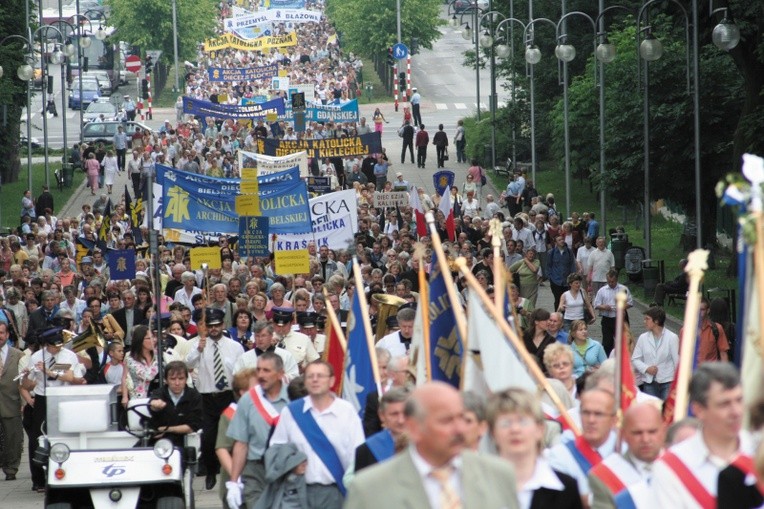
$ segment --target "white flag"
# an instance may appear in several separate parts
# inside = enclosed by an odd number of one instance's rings
[[[469,347],[471,351],[479,350],[485,384],[491,392],[496,392],[512,387],[518,387],[526,389],[536,394],[537,386],[524,364],[511,344],[494,322],[494,318],[485,311],[479,298],[474,291],[469,291],[468,300],[468,325]],[[469,354],[467,368],[471,370],[472,354]],[[465,383],[470,383],[474,381],[474,376],[466,377]],[[479,386],[472,389],[465,386],[465,389],[479,390]]]

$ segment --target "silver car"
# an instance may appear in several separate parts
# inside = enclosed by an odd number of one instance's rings
[[[85,124],[89,122],[102,121],[113,121],[117,119],[118,111],[117,107],[114,104],[103,98],[99,98],[99,99],[90,103],[83,115],[82,121]]]

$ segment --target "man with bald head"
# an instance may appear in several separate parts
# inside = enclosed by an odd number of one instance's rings
[[[450,507],[491,509],[519,507],[513,469],[508,463],[497,458],[484,456],[465,450],[465,432],[464,407],[461,395],[453,387],[441,382],[431,382],[418,387],[405,405],[406,430],[409,440],[409,448],[388,461],[365,469],[357,475],[350,487],[344,509],[387,509],[391,507],[442,508]]]
[[[622,454],[612,454],[591,470],[588,476],[593,498],[592,509],[613,509],[626,506],[630,501],[634,507],[652,509],[656,502],[649,487],[652,477],[653,464],[660,454],[665,440],[665,428],[660,411],[651,403],[638,403],[633,405],[625,412],[622,433],[622,437],[629,450]]]

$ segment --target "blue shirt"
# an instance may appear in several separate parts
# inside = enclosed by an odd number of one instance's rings
[[[576,272],[575,258],[571,250],[566,245],[561,252],[556,245],[547,255],[547,261],[546,274],[551,282],[559,286],[568,287],[567,278],[571,273]]]
[[[375,163],[373,172],[376,177],[386,177],[388,171],[389,163],[385,162],[381,163]]]
[[[596,239],[599,235],[599,224],[595,219],[590,219],[588,223],[587,232],[587,237],[592,239]]]
[[[569,342],[569,334],[563,330],[562,329],[554,336],[558,343],[568,344]]]

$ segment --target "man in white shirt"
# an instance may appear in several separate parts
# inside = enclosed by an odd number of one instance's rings
[[[342,476],[354,458],[356,448],[365,441],[360,419],[356,410],[350,403],[338,397],[330,390],[334,383],[334,368],[328,363],[320,360],[309,363],[304,373],[305,385],[309,396],[293,402],[283,410],[270,442],[271,445],[291,443],[308,456],[307,468],[305,474],[309,509],[339,509],[343,506],[345,488],[342,483]],[[325,451],[321,456],[317,451],[321,449]]]
[[[699,431],[693,436],[670,448],[655,464],[652,485],[658,503],[656,507],[696,508],[711,507],[753,507],[749,505],[741,505],[740,500],[749,490],[756,494],[756,476],[751,468],[754,445],[749,434],[742,429],[744,412],[743,394],[737,369],[731,363],[709,362],[699,366],[693,375],[689,385],[689,398],[692,411],[701,424]],[[725,482],[725,475],[731,469],[737,469],[739,474],[738,482],[731,485]]]
[[[389,351],[392,357],[406,356],[410,348],[413,334],[413,330],[416,314],[415,310],[407,307],[399,310],[396,316],[400,329],[385,336],[376,344],[377,347],[385,349]]]
[[[297,362],[301,372],[304,370],[308,363],[318,359],[319,356],[312,342],[309,337],[292,329],[292,325],[294,314],[293,309],[289,308],[275,307],[273,310],[273,329],[278,340],[278,345],[291,353]]]
[[[606,242],[604,237],[601,236],[596,239],[596,249],[590,252],[587,259],[587,277],[589,277],[592,285],[592,292],[596,295],[600,288],[607,284],[607,275],[609,271],[615,267],[615,260],[612,252],[606,248]]]
[[[200,327],[200,335],[192,339],[185,361],[190,369],[196,369],[198,377],[195,386],[202,395],[203,409],[203,429],[201,450],[202,454],[201,464],[206,470],[206,489],[210,490],[214,488],[220,467],[215,451],[215,443],[220,415],[233,400],[231,385],[235,360],[244,353],[243,345],[223,335],[223,311],[216,309],[208,308],[194,310],[194,320]],[[202,310],[206,316],[202,318]]]
[[[609,356],[614,347],[614,343],[616,324],[616,295],[622,291],[626,292],[627,298],[625,310],[633,307],[633,301],[628,287],[618,283],[618,270],[613,268],[608,271],[607,276],[607,284],[598,291],[594,299],[593,307],[598,310],[601,317],[602,343],[604,349],[607,356]]]

